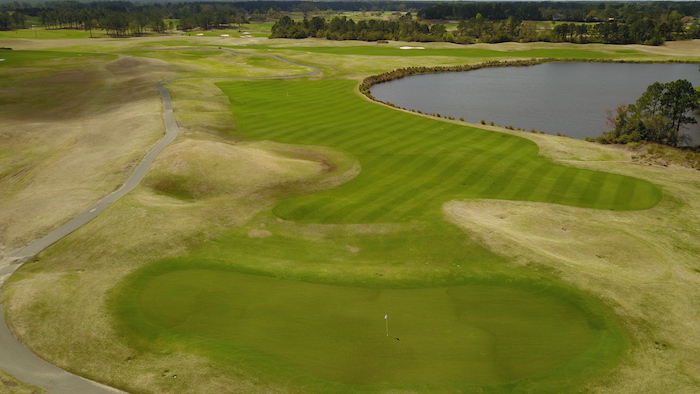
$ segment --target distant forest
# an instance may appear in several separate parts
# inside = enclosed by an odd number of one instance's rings
[[[631,43],[658,45],[667,40],[700,38],[700,2],[498,2],[450,2],[440,3],[420,1],[413,2],[375,1],[370,2],[330,1],[167,2],[147,2],[110,1],[94,2],[62,1],[41,3],[12,2],[0,4],[0,30],[25,28],[29,17],[50,29],[101,29],[114,36],[141,35],[148,31],[163,33],[177,29],[183,31],[240,26],[251,21],[276,21],[271,37],[290,38],[318,37],[339,40],[366,40],[445,41],[459,43],[516,41],[520,42],[541,41],[586,43],[595,42],[624,44]],[[356,11],[370,14],[357,21],[345,17],[323,18],[339,11]],[[391,19],[367,19],[381,11],[393,11]],[[304,19],[295,21],[288,16],[292,11],[303,15]],[[445,21],[458,22],[456,29],[446,30]],[[543,21],[558,22],[549,26],[543,25]]]
[[[273,26],[272,37],[289,38],[323,37],[335,40],[362,40],[369,41],[392,40],[428,42],[442,41],[466,44],[480,42],[492,43],[513,41],[518,42],[531,42],[536,41],[581,43],[632,44],[659,45],[668,40],[679,40],[700,38],[700,2],[669,3],[665,2],[641,3],[595,3],[563,2],[457,3],[438,3],[417,11],[415,16],[409,12],[393,20],[361,20],[356,22],[345,17],[336,17],[328,21],[319,17],[294,22],[288,17],[284,17]],[[459,21],[456,30],[448,32],[444,24],[446,20]],[[561,22],[549,27],[534,23],[543,21]]]

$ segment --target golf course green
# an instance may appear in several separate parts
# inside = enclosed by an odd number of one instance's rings
[[[545,275],[509,265],[508,261],[470,240],[463,232],[443,219],[442,205],[450,200],[485,198],[533,201],[609,210],[640,210],[658,204],[663,192],[651,183],[636,178],[557,165],[538,154],[537,145],[523,138],[412,115],[372,103],[358,95],[354,81],[237,81],[217,84],[231,100],[238,137],[302,145],[320,145],[359,160],[360,174],[336,188],[308,193],[297,183],[281,185],[267,192],[287,198],[246,225],[204,244],[190,254],[153,263],[131,274],[112,294],[112,303],[125,333],[144,346],[182,347],[262,374],[276,381],[286,380],[308,389],[340,392],[394,388],[448,391],[469,387],[498,391],[527,388],[547,393],[575,386],[615,365],[626,346],[625,336],[609,312],[588,295]],[[160,192],[179,199],[186,186],[174,182]],[[324,159],[324,172],[334,172],[333,156]]]
[[[156,343],[180,343],[219,359],[237,357],[252,367],[287,375],[308,384],[329,389],[354,390],[359,386],[448,388],[469,385],[503,386],[521,380],[562,388],[567,386],[566,379],[579,378],[610,365],[622,347],[620,332],[579,296],[537,284],[494,285],[479,283],[450,287],[411,289],[339,286],[286,280],[225,270],[201,261],[192,269],[174,269],[170,261],[149,269],[151,275],[141,278],[143,287],[129,295],[135,308],[122,310],[129,314],[133,329]]]

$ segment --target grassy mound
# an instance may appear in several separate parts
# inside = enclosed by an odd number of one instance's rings
[[[186,140],[165,151],[154,164],[144,183],[159,193],[180,199],[191,200],[231,195],[239,195],[242,190],[248,191],[254,186],[260,189],[269,188],[296,180],[305,179],[321,171],[321,164],[308,160],[294,157],[292,152],[286,152],[279,146],[276,150],[269,145],[259,144],[231,145],[217,142],[207,141]]]

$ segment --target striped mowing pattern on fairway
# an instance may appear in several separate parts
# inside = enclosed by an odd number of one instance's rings
[[[439,121],[397,111],[364,100],[354,91],[355,81],[246,81],[221,83],[219,87],[230,97],[238,131],[248,137],[286,143],[325,146],[347,152],[358,158],[363,170],[355,179],[334,189],[282,201],[275,209],[275,214],[283,218],[304,222],[329,223],[358,223],[391,222],[420,219],[439,214],[441,204],[452,199],[487,198],[547,202],[581,207],[616,210],[646,209],[657,204],[663,193],[652,184],[635,178],[556,165],[537,154],[537,146],[529,140],[509,135]]]

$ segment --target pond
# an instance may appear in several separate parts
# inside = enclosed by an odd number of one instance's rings
[[[528,130],[534,129],[551,134],[561,133],[573,138],[597,137],[611,128],[606,123],[606,110],[614,110],[619,104],[633,104],[649,85],[655,82],[670,82],[681,78],[690,80],[695,87],[700,86],[700,75],[697,64],[582,63],[573,62],[565,63],[556,62],[527,67],[506,67],[486,68],[464,72],[450,72],[412,76],[373,86],[370,92],[379,100],[392,103],[399,107],[458,118],[462,117],[469,122],[477,123],[483,120],[502,126],[511,126]],[[700,124],[688,125],[685,133],[690,139],[690,145],[700,144]]]

